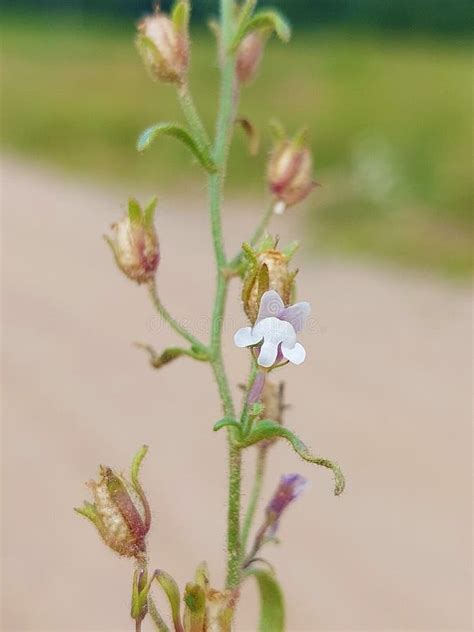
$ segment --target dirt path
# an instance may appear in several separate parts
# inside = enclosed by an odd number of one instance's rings
[[[71,511],[88,494],[83,482],[94,475],[99,462],[125,467],[138,445],[147,442],[152,448],[142,474],[155,510],[151,546],[153,564],[171,571],[181,583],[188,582],[197,563],[206,557],[216,584],[221,581],[224,546],[225,469],[224,436],[210,432],[220,410],[208,369],[183,359],[158,374],[148,367],[145,357],[129,343],[134,340],[148,341],[160,348],[177,339],[154,316],[144,292],[119,275],[100,236],[125,202],[123,191],[99,189],[8,160],[3,164],[4,332],[3,518],[4,630],[128,631],[129,563],[108,553],[89,526]],[[299,471],[311,479],[312,487],[282,522],[280,546],[268,552],[288,595],[288,631],[351,630],[470,630],[471,517],[470,364],[471,305],[468,291],[409,274],[326,260],[311,260],[304,248],[299,258],[299,295],[312,302],[316,319],[304,337],[309,359],[302,367],[285,370],[291,407],[286,422],[320,454],[337,457],[349,478],[346,494],[333,498],[329,473],[299,461],[283,443],[275,448],[264,496],[270,495],[281,472]],[[162,296],[176,314],[204,337],[212,290],[208,275],[211,264],[204,200],[199,194],[190,204],[163,198],[158,216],[163,256],[159,277]],[[232,331],[245,323],[234,286],[226,329],[228,353],[234,385],[242,380],[248,359],[245,352],[231,347]],[[225,224],[235,247],[254,221],[252,204],[242,214],[230,203]],[[239,631],[255,631],[256,605],[252,584],[244,589],[246,606],[240,617]],[[276,229],[284,238],[297,236],[296,219],[278,219]]]

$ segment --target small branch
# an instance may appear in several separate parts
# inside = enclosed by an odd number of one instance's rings
[[[156,285],[154,281],[149,282],[149,294],[154,305],[160,315],[174,330],[177,333],[188,341],[192,345],[203,352],[207,354],[207,349],[205,345],[189,332],[188,332],[186,328],[173,318],[162,303],[158,295]]]
[[[208,361],[209,359],[208,354],[199,351],[195,351],[192,349],[186,349],[178,347],[173,347],[167,348],[161,353],[157,353],[153,347],[147,344],[137,342],[134,343],[137,348],[142,349],[148,353],[151,366],[158,369],[178,358],[182,356],[186,356],[199,361]]]

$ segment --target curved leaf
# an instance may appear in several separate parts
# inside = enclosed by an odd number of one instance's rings
[[[281,589],[273,574],[265,570],[249,568],[246,572],[246,576],[254,576],[258,585],[260,596],[260,616],[258,632],[284,632],[285,621],[284,600],[283,594]]]
[[[291,28],[289,23],[282,14],[275,10],[263,10],[256,13],[251,17],[247,19],[240,24],[233,41],[231,48],[232,51],[235,51],[245,36],[256,30],[275,32],[279,39],[286,43],[291,39]]]
[[[214,431],[217,431],[225,427],[231,427],[237,429],[239,432],[239,436],[240,438],[242,427],[241,429],[241,425],[236,419],[228,417],[226,417],[216,422],[213,428]]]
[[[345,481],[344,476],[338,465],[330,460],[312,455],[308,448],[292,431],[276,422],[269,419],[265,419],[255,424],[249,436],[241,443],[245,447],[255,444],[263,440],[278,437],[286,439],[301,458],[309,462],[328,468],[332,470],[335,478],[335,495],[339,495],[343,492],[345,485]]]
[[[193,154],[204,168],[211,173],[215,172],[217,168],[210,154],[209,148],[197,142],[192,136],[189,131],[179,124],[173,123],[159,123],[151,126],[142,132],[137,141],[137,151],[142,152],[152,144],[154,140],[160,136],[165,135],[173,137],[185,144],[186,146]]]
[[[142,461],[145,457],[148,451],[148,445],[143,445],[134,457],[131,468],[131,481],[135,489],[141,489],[141,486],[139,482],[138,477]]]
[[[176,632],[183,632],[183,629],[180,618],[180,594],[178,586],[175,580],[166,572],[159,569],[155,571],[154,576],[166,594],[170,604],[173,622]]]

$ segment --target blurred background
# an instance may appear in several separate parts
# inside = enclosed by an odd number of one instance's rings
[[[231,156],[225,218],[229,250],[238,248],[269,201],[263,176],[270,143],[268,120],[276,115],[290,131],[309,126],[319,187],[307,201],[274,221],[273,230],[285,242],[300,237],[303,244],[294,264],[299,268],[299,296],[312,302],[315,319],[304,340],[309,362],[285,372],[290,407],[287,422],[317,452],[339,460],[350,482],[343,498],[332,498],[330,475],[298,462],[285,445],[277,445],[265,486],[268,498],[282,471],[301,471],[313,485],[285,521],[281,547],[269,552],[288,597],[288,632],[338,631],[471,630],[471,524],[472,315],[469,283],[472,269],[472,2],[468,0],[283,0],[272,2],[291,18],[295,34],[289,46],[270,40],[258,79],[243,91],[241,110],[260,130],[263,148],[252,158],[238,129]],[[143,475],[154,504],[153,563],[172,572],[183,585],[202,558],[209,560],[215,585],[222,581],[225,492],[225,439],[209,431],[220,409],[206,369],[182,359],[156,375],[130,343],[137,339],[160,348],[177,341],[152,312],[145,293],[118,274],[100,237],[124,209],[127,197],[159,195],[158,225],[163,256],[158,279],[167,306],[203,338],[207,334],[212,288],[208,278],[212,264],[202,174],[180,145],[165,138],[140,157],[134,149],[138,133],[154,121],[180,119],[173,89],[150,81],[133,46],[135,23],[152,5],[142,0],[3,0],[1,12],[1,110],[3,283],[3,630],[128,631],[129,564],[116,559],[70,509],[89,494],[82,483],[95,475],[99,462],[125,469],[139,444],[153,446]],[[213,128],[218,75],[214,41],[205,23],[217,6],[215,0],[193,1],[191,86],[208,130]],[[249,358],[231,345],[232,332],[244,322],[236,283],[231,292],[226,333],[228,359],[236,395]],[[248,585],[237,632],[254,632],[257,608],[253,587]]]
[[[307,124],[311,131],[318,179],[323,186],[312,199],[306,218],[316,248],[331,248],[421,266],[452,276],[465,277],[471,269],[472,224],[471,133],[471,58],[472,3],[468,0],[289,0],[275,3],[292,19],[296,34],[290,47],[271,40],[258,81],[244,91],[241,111],[251,117],[261,131],[264,147],[257,159],[249,159],[241,137],[232,156],[230,185],[235,192],[263,194],[262,177],[268,144],[268,119],[277,115],[290,131]],[[150,9],[151,2],[120,0],[4,0],[2,43],[3,70],[2,135],[4,149],[103,181],[154,182],[170,189],[200,178],[200,172],[187,160],[183,148],[172,141],[164,141],[163,149],[138,158],[133,147],[139,130],[158,119],[175,120],[178,114],[173,90],[151,83],[133,46],[134,21]],[[217,73],[213,38],[206,29],[205,18],[217,10],[214,2],[194,1],[192,87],[208,128],[213,127]]]

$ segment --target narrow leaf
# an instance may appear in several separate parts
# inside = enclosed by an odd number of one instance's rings
[[[238,22],[232,45],[230,50],[235,51],[245,35],[246,31],[246,27],[251,17],[256,5],[256,0],[246,0],[240,9],[238,17]]]
[[[167,597],[170,604],[173,622],[176,632],[183,632],[183,629],[180,618],[180,595],[178,586],[175,580],[169,574],[162,570],[155,570],[155,578],[163,589]]]
[[[171,17],[173,23],[177,30],[186,32],[188,30],[190,13],[190,9],[188,0],[181,0],[176,3],[172,10]]]
[[[157,137],[164,135],[171,136],[181,141],[193,154],[204,168],[211,173],[215,172],[217,168],[210,154],[209,148],[201,145],[193,138],[189,131],[179,124],[173,123],[158,123],[146,129],[139,137],[137,143],[137,150],[141,152],[148,148]]]
[[[245,36],[256,30],[265,30],[276,33],[280,40],[286,43],[291,39],[291,28],[285,17],[280,13],[274,10],[264,10],[258,12],[248,19],[239,27],[232,44],[231,50],[235,51]]]
[[[245,572],[246,576],[254,576],[258,585],[260,596],[260,609],[259,632],[284,632],[285,620],[284,599],[282,591],[273,574],[264,570],[251,568]]]
[[[307,446],[292,432],[287,428],[269,419],[265,419],[255,424],[250,434],[243,443],[243,447],[247,447],[265,439],[269,439],[275,437],[279,437],[285,439],[290,443],[297,454],[306,461],[331,469],[333,472],[335,480],[335,495],[339,495],[343,492],[345,485],[345,480],[342,472],[336,463],[324,458],[313,456]]]
[[[239,433],[239,437],[241,433],[241,424],[236,419],[228,417],[226,417],[215,423],[215,424],[212,430],[217,431],[225,427],[232,427],[237,429]]]
[[[143,212],[143,217],[145,225],[148,227],[152,226],[156,209],[157,203],[157,198],[155,195],[150,201],[145,208]]]
[[[140,489],[141,491],[141,486],[138,479],[140,469],[142,462],[146,455],[148,451],[148,445],[143,445],[136,454],[133,460],[131,468],[131,481],[133,486],[136,490]]]
[[[140,205],[136,199],[130,197],[128,204],[128,215],[131,223],[137,223],[141,222],[142,216],[142,211]]]

